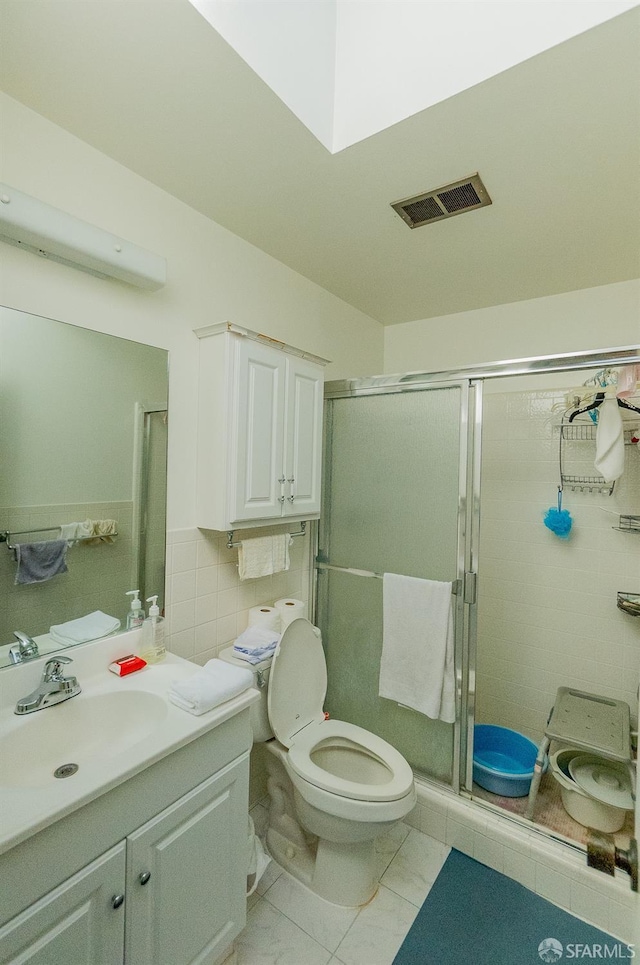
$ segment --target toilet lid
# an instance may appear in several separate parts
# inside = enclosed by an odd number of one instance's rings
[[[327,675],[326,664],[320,636],[308,620],[299,617],[284,630],[273,658],[268,691],[268,716],[276,738],[287,748],[291,747],[295,734],[313,721],[320,721],[324,719],[323,707],[327,688]]]
[[[626,810],[633,809],[630,774],[625,766],[613,761],[609,761],[596,756],[588,755],[578,755],[569,761],[568,767],[571,776],[578,786],[590,796],[601,802]]]

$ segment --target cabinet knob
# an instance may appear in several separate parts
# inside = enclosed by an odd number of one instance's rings
[[[111,903],[113,909],[118,909],[123,905],[125,898],[124,894],[117,894],[112,897]]]
[[[290,495],[288,498],[288,500],[292,503],[293,503],[295,499],[295,495]]]
[[[151,871],[146,871],[139,874],[138,878],[139,882],[142,886],[146,885],[150,879],[151,875]]]
[[[280,496],[279,495],[278,500],[280,503],[284,503],[285,499],[285,497],[284,496]]]

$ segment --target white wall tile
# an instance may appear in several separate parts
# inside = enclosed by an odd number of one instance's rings
[[[623,588],[640,593],[640,540],[613,529],[619,514],[640,503],[640,458],[627,446],[625,472],[612,496],[565,491],[563,506],[572,513],[574,524],[569,541],[558,540],[543,524],[544,511],[555,504],[558,479],[558,426],[565,393],[550,390],[542,392],[494,393],[485,414],[481,515],[478,637],[477,720],[505,725],[539,741],[558,686],[571,686],[628,701],[635,717],[640,666],[640,626],[615,608],[615,591]],[[595,443],[576,444],[566,456],[586,463],[585,472],[594,474]]]

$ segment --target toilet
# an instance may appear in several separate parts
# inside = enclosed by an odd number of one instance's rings
[[[255,742],[265,742],[270,803],[267,846],[278,863],[322,898],[341,906],[361,906],[372,898],[378,887],[374,840],[410,812],[417,801],[412,770],[402,755],[387,742],[357,725],[326,718],[323,708],[327,686],[327,669],[319,631],[308,620],[298,618],[285,629],[273,657],[253,667],[234,657],[232,647],[220,653],[220,658],[253,670],[262,700],[251,708]]]

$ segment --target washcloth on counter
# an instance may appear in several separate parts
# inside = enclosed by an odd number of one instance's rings
[[[66,562],[67,540],[50,540],[40,542],[15,544],[15,556],[18,566],[14,584],[33,584],[46,582],[55,576],[68,571]]]
[[[168,693],[169,700],[177,706],[196,716],[203,714],[238,695],[251,687],[253,683],[253,675],[250,670],[237,667],[218,659],[212,659],[188,679],[174,680]]]
[[[253,665],[258,663],[272,655],[275,651],[281,635],[278,631],[268,629],[262,626],[254,625],[246,629],[234,642],[233,651],[234,656],[248,662]]]
[[[58,625],[51,626],[48,633],[56,642],[67,645],[76,645],[92,641],[108,635],[120,628],[120,620],[98,610],[80,618]]]
[[[604,399],[598,411],[598,422],[596,432],[596,456],[594,465],[597,471],[608,482],[614,482],[623,474],[625,457],[623,423],[621,413],[616,398],[610,397]]]
[[[379,694],[422,713],[431,718],[453,723],[455,719],[454,627],[452,600],[452,583],[427,580],[387,573],[383,575],[383,643],[379,681]]]
[[[241,580],[257,578],[288,570],[290,565],[289,548],[293,540],[290,533],[273,536],[262,537],[241,541],[238,551],[238,564],[239,576]]]

